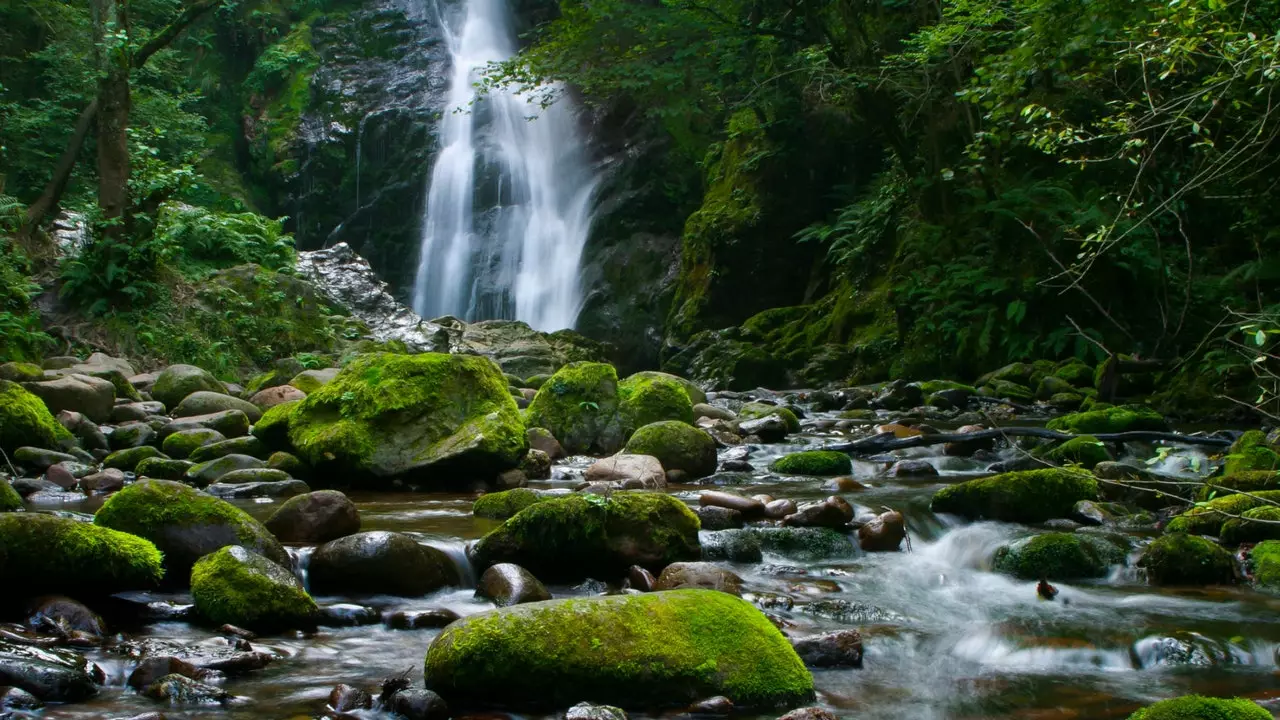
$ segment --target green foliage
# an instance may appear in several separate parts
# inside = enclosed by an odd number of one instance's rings
[[[38,314],[32,306],[31,301],[42,289],[30,278],[30,267],[25,257],[5,238],[0,235],[0,357],[10,361],[39,360],[54,344],[52,338],[43,332]],[[5,231],[5,218],[21,217],[22,207],[10,198],[0,195],[0,233]]]
[[[1128,720],[1266,720],[1272,716],[1269,712],[1251,700],[1244,698],[1215,698],[1196,695],[1188,695],[1159,702],[1141,709],[1130,715]]]
[[[295,259],[292,236],[283,231],[284,218],[270,219],[254,213],[236,213],[222,212],[176,203],[166,203],[159,208],[155,240],[164,248],[161,260],[174,266],[187,277],[198,277],[202,272],[252,262],[269,270],[279,270],[291,266]]]

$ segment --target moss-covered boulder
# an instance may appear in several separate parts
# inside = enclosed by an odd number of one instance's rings
[[[691,589],[635,595],[567,599],[525,604],[472,615],[449,626],[428,648],[425,665],[426,686],[445,697],[451,708],[504,707],[515,709],[561,709],[581,700],[585,688],[593,701],[637,709],[679,707],[710,696],[726,696],[738,707],[763,709],[789,707],[809,701],[813,695],[813,679],[787,640],[758,609],[742,599],[713,590]]]
[[[0,449],[12,454],[18,447],[29,446],[51,449],[64,447],[74,442],[71,435],[52,415],[42,400],[15,383],[7,380],[0,380]]]
[[[1166,527],[1166,533],[1180,533],[1219,536],[1224,523],[1233,517],[1264,504],[1280,503],[1280,490],[1265,490],[1246,495],[1236,494],[1219,497],[1203,502],[1173,518]]]
[[[1225,459],[1224,474],[1228,476],[1249,471],[1265,471],[1274,472],[1280,470],[1280,454],[1268,443],[1266,434],[1259,430],[1250,430],[1241,435],[1232,445]]]
[[[1055,370],[1052,376],[1067,382],[1074,388],[1091,388],[1094,383],[1094,368],[1079,361],[1069,361]]]
[[[619,405],[627,431],[656,422],[670,420],[692,424],[694,420],[688,389],[674,376],[653,372],[645,372],[630,376],[618,385]]]
[[[1263,590],[1274,593],[1280,593],[1280,540],[1268,540],[1258,544],[1251,549],[1248,556],[1250,572],[1257,587]]]
[[[1091,435],[1081,435],[1053,447],[1044,453],[1044,457],[1053,462],[1064,465],[1078,465],[1090,471],[1100,463],[1114,460],[1106,446]]]
[[[287,552],[265,527],[243,511],[226,502],[179,483],[162,480],[144,480],[135,483],[110,497],[95,515],[95,525],[128,533],[150,540],[164,553],[164,564],[168,574],[168,582],[181,584],[188,580],[191,568],[199,558],[229,545],[243,546],[282,566],[291,564]]]
[[[1272,714],[1252,701],[1244,698],[1223,699],[1193,695],[1189,695],[1158,702],[1140,709],[1129,716],[1128,720],[1271,720]]]
[[[1280,507],[1272,505],[1265,505],[1245,511],[1239,518],[1228,519],[1221,527],[1220,540],[1225,546],[1232,547],[1247,543],[1255,543],[1267,540],[1280,540]]]
[[[606,579],[620,577],[634,564],[657,572],[672,562],[701,559],[697,532],[700,526],[697,516],[681,501],[661,493],[627,492],[605,497],[582,494],[544,500],[520,511],[474,545],[472,561],[478,569],[506,561],[524,567],[544,581],[572,581],[590,577]]]
[[[165,455],[177,459],[186,459],[198,448],[218,443],[226,440],[225,436],[216,430],[205,428],[194,428],[173,433],[167,436],[162,443],[161,448]]]
[[[956,514],[971,519],[984,519],[1030,523],[1069,516],[1074,505],[1081,500],[1096,500],[1098,492],[1097,480],[1090,473],[1068,469],[1047,468],[1037,470],[1014,472],[964,482],[941,489],[933,497],[931,505],[934,512]]]
[[[770,469],[775,472],[788,475],[819,476],[832,476],[847,475],[852,472],[852,460],[844,453],[832,451],[804,451],[787,455],[775,461],[770,465]]]
[[[197,612],[214,625],[229,624],[258,632],[271,632],[288,629],[311,627],[315,625],[317,606],[291,571],[240,546],[227,546],[202,558],[192,568],[190,580],[192,596]]]
[[[579,362],[567,365],[559,370],[539,388],[527,411],[527,426],[546,428],[569,453],[613,454],[626,442],[627,427],[619,412],[618,381],[616,371],[610,364]]]
[[[996,551],[992,563],[995,570],[1023,579],[1070,580],[1105,577],[1111,566],[1124,563],[1127,553],[1117,545],[1104,538],[1091,535],[1071,533],[1047,533],[1003,546]]]
[[[1232,555],[1212,541],[1196,536],[1177,533],[1163,536],[1152,542],[1143,552],[1138,565],[1146,570],[1149,583],[1156,585],[1182,585],[1189,586],[1233,583],[1235,579],[1235,562]]]
[[[134,471],[138,464],[147,459],[151,458],[164,457],[158,448],[147,445],[129,448],[116,451],[107,456],[103,461],[103,467],[110,469],[117,469],[129,472]]]
[[[289,447],[289,428],[290,420],[294,411],[302,400],[294,400],[273,406],[265,411],[260,419],[252,425],[251,432],[252,436],[260,440],[269,447]]]
[[[298,456],[324,474],[350,481],[352,476],[382,478],[408,477],[432,482],[487,479],[516,466],[527,449],[524,424],[499,369],[491,361],[477,356],[428,353],[416,355],[380,353],[358,356],[327,383],[294,405],[280,405],[265,413],[254,434],[270,444],[273,426],[287,418],[288,439]]]
[[[33,513],[0,513],[0,576],[15,582],[19,592],[33,596],[44,594],[107,595],[128,590],[143,590],[155,588],[164,576],[160,551],[150,542],[142,538],[80,521]]]
[[[707,477],[715,472],[717,463],[715,440],[705,431],[679,421],[662,421],[643,426],[636,430],[626,444],[624,453],[657,457],[666,471],[681,470],[693,478]]]
[[[204,391],[196,391],[185,397],[172,411],[172,415],[179,418],[210,414],[230,410],[239,410],[245,413],[251,422],[256,422],[262,416],[262,410],[252,403],[220,392]]]
[[[210,373],[198,367],[179,364],[170,366],[159,374],[150,392],[153,398],[161,402],[168,408],[176,408],[190,394],[201,391],[224,393],[226,388]]]
[[[494,519],[505,519],[513,516],[528,507],[550,497],[529,488],[517,488],[511,490],[489,493],[480,496],[473,504],[472,512],[475,516]]]
[[[678,383],[685,389],[690,401],[691,405],[707,402],[707,395],[697,384],[683,377],[669,373],[654,371],[640,371],[629,376],[623,383],[643,379],[660,379]]]
[[[1239,472],[1221,477],[1209,478],[1201,489],[1197,491],[1197,500],[1204,501],[1217,497],[1221,497],[1242,492],[1247,493],[1256,493],[1261,491],[1280,490],[1280,472],[1261,470]]]
[[[740,421],[744,421],[762,418],[772,415],[777,415],[785,421],[789,433],[800,432],[800,421],[793,411],[787,408],[763,403],[745,403],[738,411],[738,417]]]
[[[153,457],[142,460],[133,470],[139,478],[149,478],[180,481],[186,477],[186,473],[194,466],[192,462],[185,460],[178,460],[161,457]]]
[[[829,528],[813,527],[786,527],[765,526],[747,528],[746,531],[757,538],[764,552],[779,554],[792,559],[812,561],[855,556],[859,552],[856,544],[848,535]]]
[[[1114,433],[1145,430],[1152,431],[1161,431],[1168,430],[1168,424],[1164,417],[1150,408],[1139,405],[1124,405],[1065,415],[1052,420],[1046,425],[1049,429],[1083,435],[1102,433]]]
[[[0,477],[0,512],[10,512],[23,508],[23,502],[21,497],[12,486],[7,478]]]

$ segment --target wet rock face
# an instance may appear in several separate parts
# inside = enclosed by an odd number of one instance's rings
[[[105,676],[100,668],[77,653],[69,651],[26,646],[0,641],[0,685],[17,687],[44,702],[72,702],[84,700],[95,695]]]
[[[282,504],[264,525],[279,539],[284,542],[324,543],[358,532],[361,524],[359,512],[355,504],[339,491],[323,490],[295,497]]]
[[[551,595],[541,583],[531,573],[517,565],[506,563],[500,563],[489,568],[482,574],[477,591],[477,596],[491,599],[500,607],[552,599]]]
[[[861,667],[863,659],[862,637],[857,630],[847,629],[793,641],[793,646],[800,657],[808,667]]]

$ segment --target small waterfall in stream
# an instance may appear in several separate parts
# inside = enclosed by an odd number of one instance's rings
[[[574,326],[580,304],[579,263],[591,220],[591,203],[596,181],[582,152],[582,141],[567,97],[548,107],[503,88],[478,97],[475,87],[488,63],[509,59],[516,51],[512,18],[504,0],[466,0],[460,18],[442,17],[453,65],[448,96],[441,123],[441,148],[431,175],[413,301],[415,311],[427,318],[450,314],[468,320],[515,318],[545,332]]]

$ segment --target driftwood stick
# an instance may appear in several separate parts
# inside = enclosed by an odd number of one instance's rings
[[[1013,436],[1027,436],[1063,441],[1069,440],[1078,436],[1039,427],[1002,427],[967,433],[936,433],[898,439],[891,431],[847,443],[828,445],[821,449],[858,454],[872,454],[880,452],[955,442],[965,442]],[[1102,433],[1093,435],[1099,442],[1163,441],[1217,448],[1231,447],[1232,440],[1213,437],[1182,435],[1177,433],[1152,431],[1131,431],[1118,433]]]

